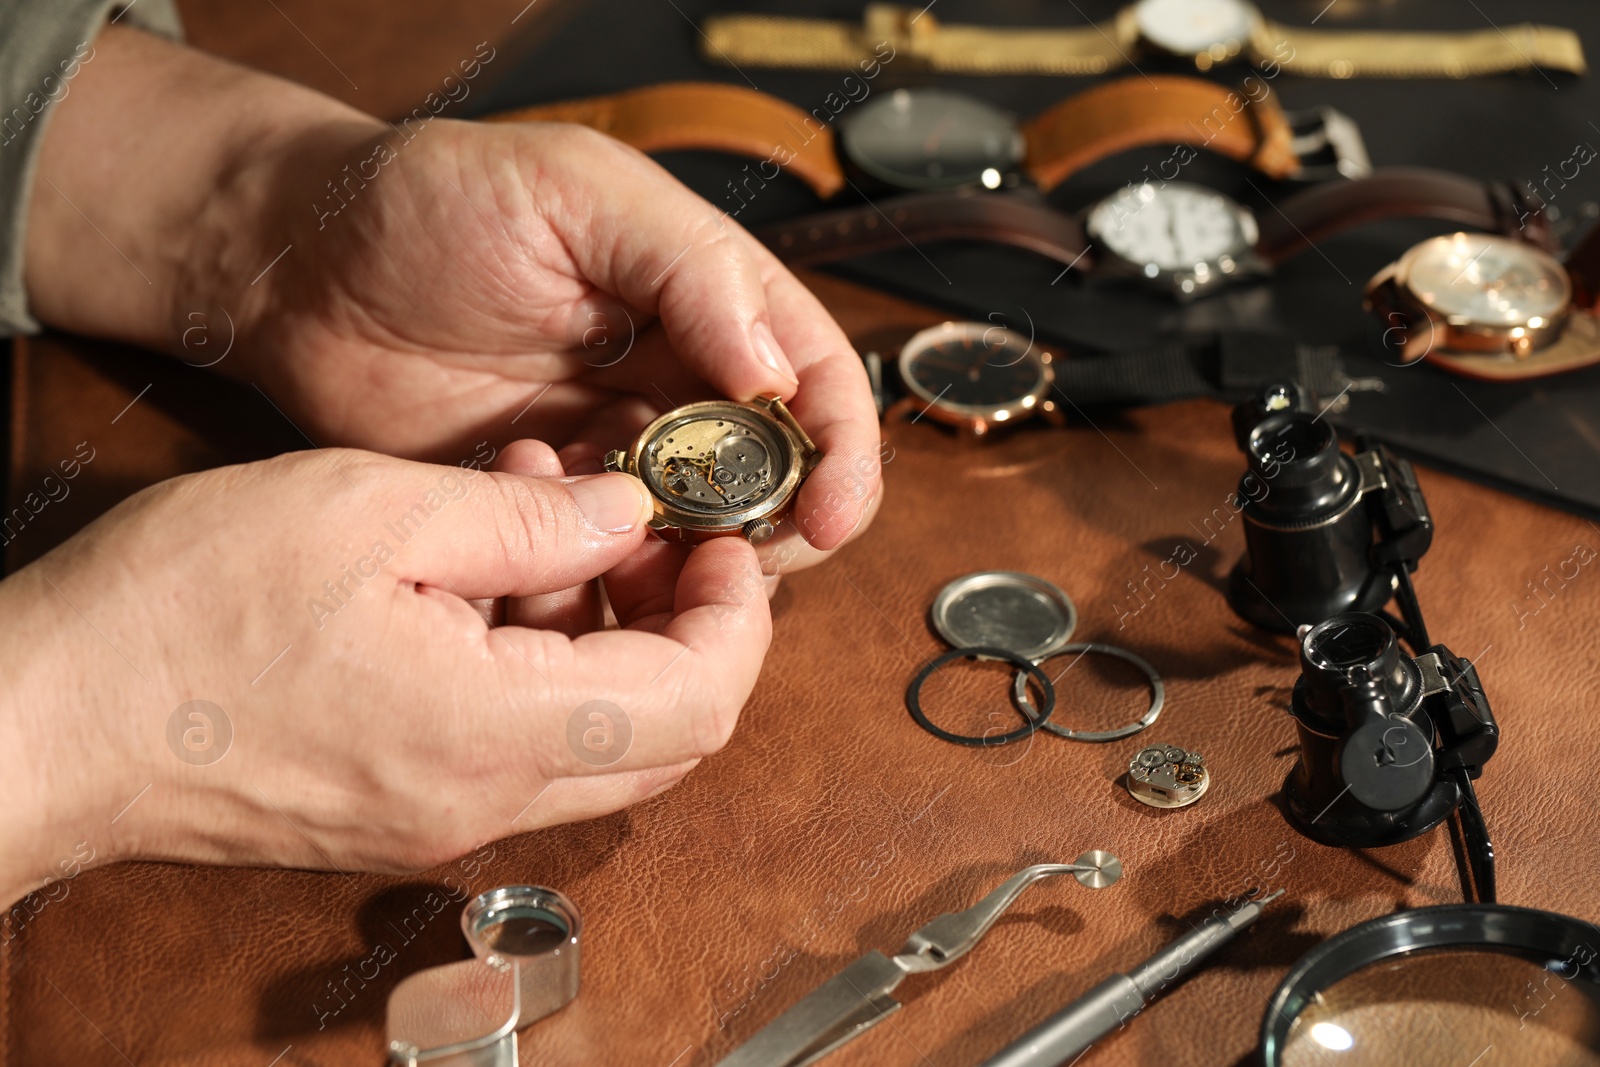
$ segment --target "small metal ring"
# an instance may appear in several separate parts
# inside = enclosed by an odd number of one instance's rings
[[[1036,724],[1046,731],[1071,740],[1096,743],[1120,740],[1143,731],[1156,721],[1164,705],[1164,685],[1160,676],[1146,660],[1120,647],[1103,643],[1085,642],[1066,645],[1053,656],[1039,662],[1036,668],[1051,659],[1075,652],[1081,654],[1096,653],[1108,655],[1125,660],[1145,673],[1152,692],[1152,701],[1144,715],[1134,722],[1114,729],[1098,731],[1076,730],[1048,721],[1048,714],[1036,720]],[[1014,683],[1014,701],[1030,719],[1036,714],[1027,693],[1027,679],[1033,673],[1019,670]],[[1047,681],[1041,688],[1051,709],[1055,708],[1056,698],[1054,684]]]
[[[915,677],[907,690],[906,703],[915,721],[928,732],[946,741],[970,747],[995,748],[1028,738],[1046,723],[1056,704],[1054,691],[1047,676],[1039,666],[1019,654],[999,648],[977,646],[951,650],[930,661]],[[1019,669],[1018,678],[1024,681],[1031,676],[1038,682],[1045,697],[1043,711],[1035,711],[1029,701],[1025,709],[1019,704],[1018,709],[1026,723],[1022,728],[996,736],[970,736],[951,733],[933,724],[922,710],[920,703],[920,690],[925,681],[942,666],[957,659],[984,658],[1004,661]]]

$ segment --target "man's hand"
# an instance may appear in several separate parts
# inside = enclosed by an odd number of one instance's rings
[[[396,871],[422,870],[498,837],[613,811],[666,788],[725,742],[757,676],[771,631],[756,555],[738,538],[707,543],[670,568],[646,565],[649,552],[677,547],[645,541],[649,502],[639,481],[623,474],[557,479],[438,466],[332,449],[186,476],[138,493],[59,548],[0,584],[0,667],[11,709],[0,721],[0,743],[15,757],[0,790],[0,899],[17,900],[86,840],[100,857]],[[610,600],[622,629],[600,631],[586,591],[600,573],[672,573],[671,589],[623,580]],[[503,466],[560,474],[553,452],[531,440],[506,449]],[[487,626],[480,601],[515,597],[513,625]]]
[[[130,340],[207,363],[230,337],[234,348],[215,368],[260,385],[319,444],[355,445],[418,458],[453,460],[471,454],[473,443],[536,436],[557,446],[571,471],[594,470],[602,448],[623,446],[655,412],[709,396],[782,395],[826,456],[801,493],[787,534],[762,549],[793,570],[851,537],[876,505],[879,489],[877,423],[860,361],[825,309],[757,241],[642,155],[602,135],[571,126],[471,124],[435,119],[392,127],[309,91],[115,26],[103,34],[52,122],[30,220],[27,281],[37,315],[58,326]],[[199,321],[210,344],[203,352],[183,347]]]

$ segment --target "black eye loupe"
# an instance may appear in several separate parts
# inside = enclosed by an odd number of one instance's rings
[[[1230,575],[1227,596],[1231,608],[1246,621],[1268,630],[1288,633],[1346,611],[1377,611],[1396,594],[1395,565],[1411,570],[1431,541],[1432,524],[1409,464],[1376,447],[1351,455],[1340,450],[1337,434],[1325,419],[1306,410],[1297,386],[1273,385],[1233,411],[1234,437],[1249,462],[1238,488],[1238,504],[1244,523],[1246,553]]]
[[[1421,836],[1449,817],[1466,798],[1474,810],[1470,861],[1492,879],[1492,849],[1476,828],[1482,822],[1469,786],[1497,745],[1499,732],[1473,667],[1438,644],[1416,658],[1403,654],[1393,628],[1382,618],[1368,613],[1345,613],[1307,629],[1300,643],[1302,673],[1295,686],[1290,709],[1299,732],[1300,756],[1284,785],[1289,818],[1304,835],[1328,845],[1363,848],[1389,845]]]

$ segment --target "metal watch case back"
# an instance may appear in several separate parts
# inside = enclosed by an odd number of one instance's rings
[[[649,525],[668,540],[697,541],[716,536],[743,534],[755,545],[769,539],[791,506],[799,487],[819,458],[814,446],[779,399],[758,402],[712,401],[689,404],[666,413],[646,427],[626,453],[614,451],[606,456],[605,468],[639,476],[655,499],[656,514]]]

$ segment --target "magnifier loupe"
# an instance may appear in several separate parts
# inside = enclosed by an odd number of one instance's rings
[[[1462,1067],[1506,1063],[1600,1067],[1600,929],[1576,919],[1546,911],[1468,903],[1403,911],[1356,926],[1326,941],[1299,961],[1274,993],[1263,1021],[1260,1046],[1265,1067],[1366,1067],[1401,1064],[1411,1067]]]
[[[578,993],[582,920],[577,908],[559,892],[538,886],[507,886],[478,895],[463,910],[462,927],[475,958],[419,972],[403,980],[389,997],[387,1027],[390,1063],[416,1067],[517,1067],[516,1031],[566,1006]]]

